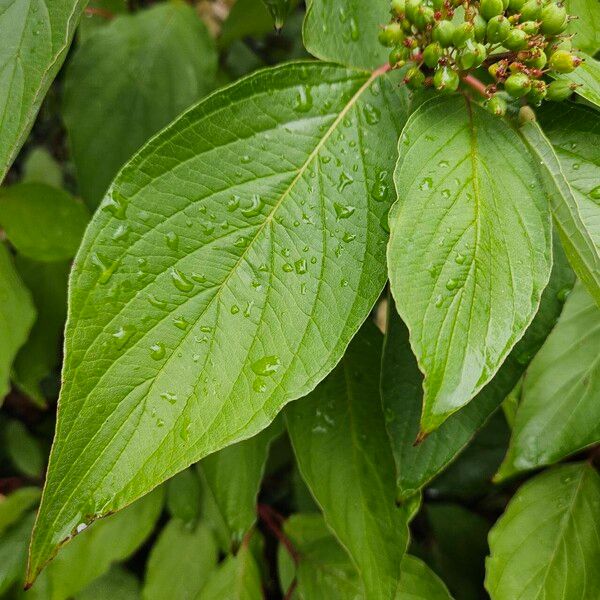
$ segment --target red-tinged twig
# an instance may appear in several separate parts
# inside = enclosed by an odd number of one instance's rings
[[[108,10],[96,7],[85,7],[85,14],[89,16],[99,16],[105,19],[110,20],[114,19],[114,14]]]
[[[291,600],[292,597],[295,590],[297,586],[297,580],[298,579],[294,578],[291,583],[284,597],[284,600]]]
[[[466,84],[486,98],[490,95],[485,84],[475,77],[471,75],[463,75],[461,79]]]
[[[292,543],[283,532],[281,528],[281,523],[283,522],[283,518],[269,506],[264,504],[258,504],[258,511],[260,518],[277,539],[284,547],[292,559],[296,566],[299,562],[299,555]]]

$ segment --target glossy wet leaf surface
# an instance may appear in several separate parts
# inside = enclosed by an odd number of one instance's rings
[[[467,104],[463,98],[453,96],[427,101],[411,116],[400,139],[400,156],[395,178],[399,199],[390,212],[390,240],[388,250],[389,276],[398,311],[411,330],[411,344],[425,377],[421,428],[425,433],[435,430],[454,412],[469,402],[495,374],[536,313],[541,294],[548,281],[551,264],[551,223],[547,200],[538,184],[536,167],[524,144],[508,125],[474,104]]]
[[[509,451],[498,475],[505,477],[526,470],[537,468],[554,463],[584,448],[600,442],[600,354],[600,309],[581,285],[577,285],[569,297],[559,321],[528,369],[524,382]]]
[[[270,423],[284,404],[307,394],[332,369],[379,296],[386,278],[384,221],[389,208],[397,137],[403,122],[403,91],[384,76],[313,63],[297,63],[258,73],[214,95],[185,114],[143,149],[121,173],[88,228],[72,274],[63,387],[54,449],[32,551],[32,573],[38,570],[78,523],[122,507],[193,462],[221,448],[254,435]]]
[[[598,522],[598,512],[600,508],[600,476],[588,463],[577,463],[558,467],[541,474],[524,484],[512,499],[506,511],[490,532],[490,557],[487,561],[486,587],[492,600],[536,600],[540,598],[567,598],[571,600],[587,600],[598,596],[600,589],[600,573],[597,568],[600,561],[600,528]]]
[[[338,368],[309,396],[286,409],[288,428],[301,474],[322,510],[327,523],[348,552],[361,575],[367,597],[393,598],[400,578],[400,565],[408,540],[407,513],[396,505],[395,473],[392,452],[386,435],[379,391],[379,367],[383,337],[373,324],[366,323],[351,344]],[[338,490],[352,490],[341,502]]]

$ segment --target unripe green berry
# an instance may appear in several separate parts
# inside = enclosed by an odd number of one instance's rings
[[[476,14],[473,20],[474,28],[474,36],[476,41],[481,42],[485,41],[487,26],[487,22],[480,14]]]
[[[462,69],[466,70],[478,67],[484,60],[487,53],[484,45],[469,40],[464,48],[459,52],[459,62]]]
[[[418,67],[413,67],[407,70],[404,81],[409,88],[416,90],[423,86],[425,76],[422,72]]]
[[[389,58],[389,62],[392,67],[403,64],[407,60],[409,56],[409,50],[404,46],[396,46],[390,53]]]
[[[456,71],[446,66],[440,67],[435,71],[433,82],[437,90],[444,92],[454,92],[458,87],[459,81],[459,77]]]
[[[563,101],[568,99],[572,95],[575,85],[565,80],[557,80],[552,82],[548,85],[547,90],[546,99],[552,101]]]
[[[536,80],[532,82],[531,89],[527,95],[527,98],[530,103],[535,106],[539,106],[541,104],[547,93],[547,86],[545,82],[540,80]]]
[[[519,20],[524,21],[537,20],[541,14],[542,5],[541,0],[528,0],[522,7],[520,11],[521,16]]]
[[[544,6],[541,12],[541,31],[546,35],[555,35],[561,33],[566,29],[568,22],[568,17],[566,9],[561,5],[559,5],[552,3]]]
[[[453,45],[458,48],[462,48],[466,45],[467,41],[473,39],[474,35],[474,27],[472,23],[468,22],[465,22],[457,26],[453,35]]]
[[[502,14],[504,11],[503,0],[481,0],[480,5],[480,12],[483,17],[488,20],[495,16]]]
[[[559,50],[572,51],[572,44],[571,40],[567,38],[568,39],[560,39],[552,43],[547,46],[545,51],[548,57],[549,57],[555,52]]]
[[[505,89],[512,97],[518,98],[527,94],[531,88],[531,79],[524,73],[514,73],[509,76],[505,82]]]
[[[437,41],[442,47],[448,47],[453,44],[453,36],[455,32],[455,28],[454,24],[447,20],[443,20],[438,22],[435,26],[433,30],[433,40]]]
[[[443,51],[441,45],[437,42],[433,42],[426,47],[423,52],[423,60],[426,65],[431,68],[434,68],[437,64],[442,55]]]
[[[486,108],[493,114],[497,116],[504,116],[507,111],[507,105],[506,100],[497,93],[488,100],[486,104]]]
[[[406,7],[405,0],[391,0],[391,11],[393,15],[397,17],[401,17],[404,15]]]
[[[404,32],[409,35],[412,33],[412,24],[407,18],[403,18],[400,22],[403,32]]]
[[[421,6],[418,10],[415,18],[413,21],[414,25],[420,30],[424,30],[428,24],[432,24],[435,20],[434,11],[431,7],[427,6]]]
[[[508,36],[512,28],[510,23],[506,17],[502,15],[494,16],[488,21],[487,28],[487,38],[490,43],[502,43]]]
[[[571,73],[582,61],[578,57],[565,50],[558,50],[552,54],[549,60],[548,64],[550,68],[559,73]]]
[[[509,0],[509,7],[507,8],[513,12],[519,12],[526,2],[528,0]]]
[[[405,5],[405,14],[409,21],[414,24],[418,13],[418,11],[421,6],[421,0],[406,0]]]
[[[383,45],[387,47],[393,47],[401,44],[404,38],[404,34],[401,25],[398,23],[390,23],[383,28],[379,33],[379,42]]]
[[[539,29],[539,25],[538,22],[534,21],[525,21],[520,24],[519,28],[529,35],[533,35],[537,33]]]
[[[545,53],[539,48],[534,48],[531,52],[529,57],[525,58],[525,62],[530,66],[537,69],[543,69],[547,62],[547,57]]]
[[[503,44],[506,48],[510,50],[517,51],[521,50],[527,47],[528,35],[523,31],[519,29],[513,28],[503,42]]]

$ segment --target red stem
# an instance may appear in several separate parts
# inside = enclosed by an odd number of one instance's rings
[[[258,512],[261,519],[277,539],[284,547],[292,559],[296,566],[299,562],[299,554],[289,539],[283,532],[279,524],[283,521],[283,518],[274,511],[270,506],[263,504],[258,504]]]
[[[489,97],[486,86],[479,80],[475,77],[471,75],[462,75],[462,81],[478,92],[482,95],[487,98]]]
[[[105,19],[110,20],[114,18],[114,14],[108,10],[96,7],[85,7],[85,14],[89,16],[99,16]]]
[[[294,578],[291,583],[284,597],[284,600],[291,600],[293,594],[297,586],[297,580],[298,579]]]

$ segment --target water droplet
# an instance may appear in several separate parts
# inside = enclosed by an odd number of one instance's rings
[[[122,326],[115,332],[112,335],[115,340],[115,345],[117,349],[121,349],[125,347],[130,338],[132,337],[136,330],[134,327],[126,325],[127,326]]]
[[[254,194],[252,197],[250,206],[242,210],[242,214],[246,217],[252,217],[261,214],[262,200],[259,194]]]
[[[457,289],[461,285],[460,281],[452,278],[446,282],[446,288],[450,291]]]
[[[366,120],[369,125],[374,125],[379,123],[381,116],[380,111],[376,107],[369,103],[366,103],[363,110]]]
[[[162,428],[164,425],[164,421],[162,419],[158,419],[156,422],[156,426],[160,428]]]
[[[573,170],[579,170],[581,165],[578,163],[574,163],[572,166]]]
[[[340,175],[338,184],[337,189],[340,192],[344,191],[343,190],[354,182],[354,179],[350,175],[345,172],[342,171]]]
[[[430,178],[425,178],[421,183],[419,186],[419,190],[424,191],[429,191],[431,188],[433,184],[433,180]]]
[[[345,243],[349,243],[355,240],[356,239],[356,235],[348,232],[345,232],[342,239]]]
[[[254,391],[258,393],[263,393],[266,391],[267,387],[266,383],[263,379],[257,378],[254,381],[252,386]]]
[[[307,86],[302,85],[297,87],[297,96],[296,101],[294,105],[294,110],[298,112],[305,113],[312,109],[313,103],[310,88]]]
[[[561,288],[557,293],[557,299],[561,302],[565,302],[572,290],[572,285],[566,285]]]
[[[251,366],[254,373],[260,376],[272,376],[277,372],[281,365],[279,357],[275,355],[268,355],[270,356],[265,356],[258,360],[254,362]]]
[[[600,185],[592,189],[589,195],[593,200],[600,200]]]
[[[240,159],[241,163],[243,164],[247,164],[251,162],[251,159],[249,155],[242,155]]]
[[[122,241],[126,240],[129,235],[131,231],[128,225],[120,224],[116,229],[111,238],[116,241]]]
[[[184,331],[187,330],[190,324],[183,316],[179,316],[174,318],[174,325],[179,329]]]
[[[191,279],[199,283],[204,283],[208,280],[204,274],[199,274],[195,272],[191,274]]]
[[[166,245],[167,245],[169,249],[175,251],[178,249],[179,243],[179,237],[175,232],[169,231],[165,236]]]
[[[293,271],[293,266],[289,263],[284,263],[282,267],[284,272],[288,273]]]
[[[304,259],[298,259],[294,264],[295,269],[297,274],[305,274],[307,271],[307,261]]]
[[[235,314],[239,313],[240,309],[238,305],[233,304],[230,310],[231,314]]]
[[[206,235],[211,235],[213,234],[215,229],[214,225],[210,224],[204,224],[203,227],[204,231]]]
[[[234,212],[239,207],[240,201],[240,197],[236,195],[235,195],[228,201],[227,206],[227,210],[230,212]]]
[[[182,273],[178,270],[172,267],[171,272],[171,278],[174,285],[177,289],[183,292],[187,293],[193,290],[194,284]]]
[[[455,262],[460,265],[464,264],[466,260],[466,256],[460,253],[457,253],[455,257]]]
[[[451,193],[449,189],[443,189],[441,193],[442,197],[446,199],[449,199],[451,195]]]
[[[203,325],[204,326],[200,326],[199,330],[204,333],[208,333],[212,332],[212,328],[211,326]]]
[[[173,393],[169,392],[165,392],[160,395],[162,399],[167,401],[171,404],[175,404],[177,401],[177,395]]]
[[[353,16],[350,20],[350,39],[353,41],[357,41],[360,37],[360,32],[356,21]]]
[[[126,211],[128,202],[118,191],[113,189],[107,197],[104,200],[101,207],[104,211],[111,213],[115,218],[123,220],[126,216]]]
[[[234,246],[240,248],[244,248],[248,245],[249,241],[245,236],[239,236],[234,243]]]
[[[150,351],[151,358],[155,360],[160,360],[164,358],[166,352],[165,345],[159,342],[151,346]]]
[[[349,281],[347,279],[343,278],[340,282],[340,286],[344,288],[349,286]]]
[[[154,295],[150,294],[148,296],[149,303],[153,306],[160,309],[163,309],[167,307],[167,303],[168,302],[157,299]]]
[[[386,183],[386,179],[388,174],[387,171],[382,171],[378,176],[376,181],[373,186],[371,190],[371,194],[374,200],[380,202],[384,201],[388,195],[388,186]]]
[[[254,301],[249,301],[247,304],[243,314],[245,318],[246,318],[250,317],[251,313],[251,311],[254,305]]]
[[[346,205],[346,206],[338,203],[334,203],[334,209],[336,214],[337,220],[345,219],[350,217],[355,211],[355,206]]]
[[[118,265],[118,261],[112,262],[98,253],[94,253],[91,257],[92,262],[100,271],[98,282],[101,284],[106,284],[112,276],[116,270]]]
[[[435,302],[435,306],[438,308],[440,308],[441,307],[443,303],[443,299],[442,295],[437,295]]]
[[[442,168],[448,168],[449,166],[449,162],[445,160],[441,160],[438,164],[439,167]]]

